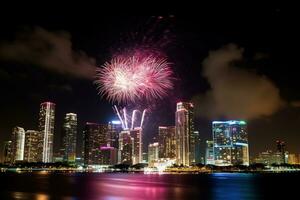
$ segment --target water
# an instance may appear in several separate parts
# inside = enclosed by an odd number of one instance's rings
[[[300,180],[300,174],[249,174],[227,173],[205,174],[187,174],[183,175],[177,174],[169,175],[165,174],[161,175],[155,174],[150,175],[125,173],[107,174],[90,174],[80,173],[76,174],[26,173],[16,174],[4,173],[0,173],[0,199],[23,199],[34,200],[63,199],[67,200],[80,199],[119,200],[160,200],[164,199],[175,200],[210,199],[232,200],[239,199],[277,199],[281,197],[288,200],[288,195],[296,195],[294,199],[298,199],[298,184],[293,182]]]

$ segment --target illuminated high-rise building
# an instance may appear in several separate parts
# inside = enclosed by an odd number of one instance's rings
[[[273,152],[270,150],[268,150],[264,152],[260,152],[258,156],[254,159],[254,163],[259,163],[267,165],[270,165],[275,163],[277,162],[273,159],[275,158]]]
[[[199,131],[193,131],[190,136],[190,164],[194,164],[201,163],[200,146],[200,141],[201,143],[200,138]]]
[[[214,165],[214,142],[212,141],[207,140],[206,143],[206,148],[205,163],[207,165]]]
[[[103,147],[107,146],[106,136],[108,128],[108,124],[101,124],[91,123],[87,122],[83,133],[84,135],[84,164],[87,165],[98,165],[102,164],[101,161],[101,157],[100,148]]]
[[[51,102],[43,102],[45,103],[41,103],[40,107],[39,118],[39,131],[40,135],[39,154],[39,161],[46,163],[52,162],[53,160],[53,145],[54,135],[55,115],[55,104]]]
[[[191,165],[193,160],[194,160],[193,155],[192,153],[191,155],[191,135],[192,135],[194,131],[193,112],[193,104],[191,103],[183,102],[179,102],[178,104],[177,102],[177,107],[175,116],[175,120],[176,142],[176,164],[181,165],[187,166]]]
[[[122,130],[122,126],[121,122],[117,120],[112,120],[114,121],[110,121],[108,125],[107,142],[107,146],[113,147],[117,149],[119,148],[119,134]]]
[[[12,162],[21,161],[23,161],[24,157],[24,153],[25,137],[25,132],[23,128],[21,127],[14,127],[12,133]]]
[[[27,130],[25,133],[25,140],[24,157],[24,161],[29,162],[38,162],[38,158],[39,152],[38,154],[39,136],[39,132],[35,130]]]
[[[4,164],[8,164],[12,162],[12,141],[6,141],[4,142],[3,157],[3,162]]]
[[[75,162],[76,156],[76,148],[77,128],[77,114],[73,113],[67,113],[64,119],[63,130],[62,138],[63,138],[62,150],[63,156],[63,160],[69,162]]]
[[[131,165],[132,164],[133,150],[133,139],[130,134],[130,131],[128,130],[124,130],[119,133],[119,154],[118,158],[119,158],[118,162],[120,163],[127,164]]]
[[[135,164],[142,163],[142,129],[140,128],[135,128],[134,130],[130,130],[130,136],[132,139],[133,143],[133,151],[132,160],[132,164]]]
[[[157,162],[159,158],[159,143],[156,142],[156,143],[149,144],[148,149],[148,165],[149,167],[153,167],[155,162]]]
[[[145,152],[142,154],[143,158],[142,163],[147,163],[148,161],[148,153]]]
[[[159,158],[166,158],[175,159],[176,157],[176,141],[175,130],[175,126],[159,126],[158,134],[159,152]]]
[[[100,164],[103,165],[113,165],[117,164],[117,149],[113,147],[105,146],[101,147],[100,148]]]
[[[278,164],[276,165],[283,164],[284,164],[283,161],[281,152],[276,151],[274,152],[270,150],[267,150],[267,151],[259,153],[257,157],[254,160],[255,163],[259,163],[267,165]],[[290,155],[286,154],[287,158],[286,157],[287,161],[286,163],[289,162],[289,156]]]
[[[296,154],[288,154],[288,164],[298,164],[299,162],[297,157]]]
[[[143,159],[142,148],[142,129],[137,127],[131,130],[124,130],[119,133],[119,151],[118,155],[119,159],[118,161],[119,163],[130,164],[135,164],[142,163]]]
[[[286,163],[285,154],[286,154],[285,149],[285,142],[283,141],[278,140],[276,141],[277,147],[277,154],[280,155],[281,161],[279,162],[283,164]]]
[[[245,121],[239,121],[234,120],[230,121],[213,121],[212,123],[214,147],[214,159],[215,165],[221,166],[236,165],[249,165],[249,157],[248,140],[247,125]]]

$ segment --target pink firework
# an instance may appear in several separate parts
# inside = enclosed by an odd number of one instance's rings
[[[99,92],[101,95],[106,97],[109,101],[114,102],[123,103],[134,102],[138,100],[144,100],[151,101],[154,99],[160,99],[164,97],[169,90],[173,88],[172,77],[173,74],[170,65],[165,58],[163,58],[153,55],[144,55],[135,53],[131,56],[117,55],[108,62],[105,63],[102,67],[97,70],[97,78],[95,82],[98,86]]]

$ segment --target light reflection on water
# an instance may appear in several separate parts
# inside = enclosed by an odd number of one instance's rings
[[[213,199],[222,199],[222,200],[226,199],[230,200],[249,199],[260,199],[259,193],[260,192],[256,191],[254,180],[256,175],[250,174],[246,174],[224,173],[214,173],[216,174],[212,174],[213,179],[214,179],[212,187],[212,195]]]
[[[232,200],[239,199],[258,199],[262,198],[257,183],[257,175],[251,174],[236,174],[219,173],[213,174],[166,175],[168,174],[161,175],[149,174],[150,175],[138,174],[74,174],[70,175],[60,174],[39,175],[21,174],[11,174],[0,177],[1,188],[0,199],[21,199],[40,200],[59,199],[72,200],[76,199],[125,200],[133,199],[136,200],[153,199],[157,200],[168,199],[174,200],[209,199],[228,199]]]
[[[15,199],[25,199],[40,200],[48,200],[50,199],[48,195],[44,194],[37,193],[37,194],[28,193],[22,192],[12,192],[11,195],[12,198]]]
[[[177,185],[179,184],[172,184],[172,187],[170,187],[170,183],[163,182],[159,180],[156,180],[156,175],[152,176],[138,175],[122,175],[112,175],[112,177],[98,177],[90,183],[90,197],[93,197],[93,194],[99,194],[105,199],[132,199],[141,200],[146,198],[149,199],[166,199],[167,197],[165,196],[170,190],[177,194],[181,192],[182,188]],[[172,199],[177,199],[176,197]],[[114,177],[117,176],[117,178]]]

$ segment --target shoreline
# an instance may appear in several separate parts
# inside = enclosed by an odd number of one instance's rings
[[[223,174],[221,173],[228,174],[280,174],[287,173],[285,174],[294,173],[300,173],[300,170],[275,170],[253,171],[221,171],[217,170],[213,171],[162,171],[164,172],[154,171],[150,172],[138,170],[134,171],[135,170],[121,171],[116,170],[110,171],[93,171],[85,170],[63,169],[5,169],[7,170],[0,169],[0,174],[27,174],[25,173],[32,174],[85,174],[122,174],[120,173],[127,174],[158,174],[160,175],[169,174],[177,175],[192,174],[196,175],[197,174]]]

